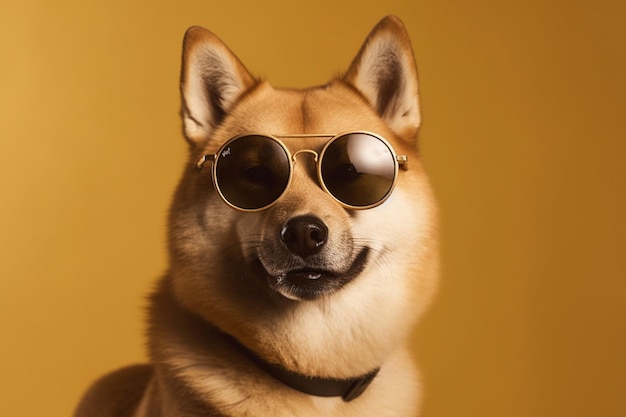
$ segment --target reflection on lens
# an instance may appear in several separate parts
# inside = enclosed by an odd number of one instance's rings
[[[270,137],[252,135],[238,138],[226,144],[218,155],[215,164],[215,176],[219,189],[223,196],[230,204],[243,209],[253,210],[263,208],[278,199],[288,185],[290,165],[286,150],[277,142]]]
[[[328,191],[337,199],[349,205],[360,207],[365,207],[377,204],[387,196],[392,188],[396,171],[395,159],[391,150],[383,141],[371,135],[362,133],[354,133],[339,137],[330,143],[326,148],[322,157],[320,168],[322,179]]]

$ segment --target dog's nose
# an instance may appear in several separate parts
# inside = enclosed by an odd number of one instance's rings
[[[328,236],[328,229],[324,223],[317,218],[310,216],[301,216],[292,218],[285,223],[281,231],[281,238],[283,242],[291,252],[304,258],[319,253],[325,244]]]

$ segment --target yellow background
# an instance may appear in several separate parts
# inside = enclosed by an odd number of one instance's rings
[[[283,87],[321,84],[348,65],[369,30],[384,14],[395,13],[404,20],[412,38],[420,72],[423,115],[422,148],[442,210],[444,275],[440,296],[416,333],[415,343],[426,386],[424,416],[529,417],[626,416],[626,132],[624,121],[626,89],[626,3],[621,0],[573,1],[511,0],[337,1],[182,1],[0,0],[0,416],[68,416],[88,382],[108,370],[144,359],[142,312],[145,295],[165,267],[165,214],[186,153],[178,118],[178,76],[182,35],[190,24],[205,25],[225,40],[253,72]]]

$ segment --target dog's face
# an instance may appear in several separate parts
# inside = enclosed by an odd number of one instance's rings
[[[405,338],[434,291],[437,270],[435,211],[430,189],[419,159],[416,140],[419,117],[416,72],[410,44],[401,22],[387,17],[373,31],[345,76],[321,87],[304,90],[275,89],[267,83],[255,80],[222,42],[204,28],[190,28],[185,39],[181,88],[183,100],[182,112],[185,135],[190,144],[190,159],[175,197],[170,216],[171,283],[179,302],[236,338],[268,360],[305,374],[333,377],[356,376],[380,365],[384,357]],[[397,154],[408,156],[408,170],[398,170],[396,186],[389,198],[377,207],[359,210],[342,205],[320,185],[316,160],[329,138],[324,136],[288,137],[281,140],[291,154],[296,156],[288,189],[270,206],[259,211],[243,211],[225,204],[214,185],[211,161],[199,170],[195,164],[205,154],[215,154],[228,139],[246,133],[277,135],[334,134],[349,131],[369,131],[385,139]],[[253,171],[251,192],[264,172]]]

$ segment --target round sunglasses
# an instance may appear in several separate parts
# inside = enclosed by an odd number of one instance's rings
[[[275,204],[287,190],[292,178],[294,165],[299,154],[312,154],[316,163],[318,180],[323,189],[344,207],[351,209],[366,209],[375,207],[381,204],[390,196],[397,180],[399,167],[406,171],[408,159],[406,155],[397,155],[389,143],[381,137],[373,133],[358,131],[353,131],[336,135],[324,134],[304,134],[282,135],[247,134],[235,136],[224,143],[216,153],[204,155],[197,163],[197,167],[200,171],[208,160],[212,162],[212,176],[214,185],[220,196],[229,206],[242,211],[257,211],[265,209]],[[287,138],[330,138],[319,153],[310,149],[301,149],[292,154],[281,140]]]

